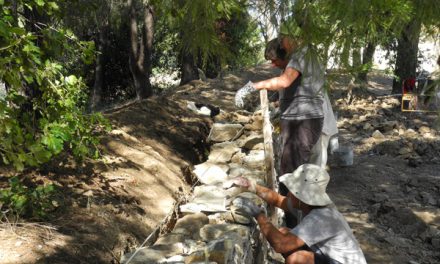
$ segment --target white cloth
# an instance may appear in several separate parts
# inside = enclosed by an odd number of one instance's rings
[[[311,155],[309,160],[309,164],[310,163],[320,166],[323,169],[327,168],[326,167],[327,162],[328,158],[328,154],[327,152],[330,139],[330,136],[326,135],[327,134],[322,133],[318,141],[314,146],[311,151]]]
[[[326,135],[330,137],[338,133],[337,122],[337,121],[334,114],[328,94],[324,92],[323,108],[324,114],[324,118],[322,132]]]
[[[329,143],[331,136],[332,136],[338,133],[337,122],[327,93],[325,93],[324,96],[323,106],[324,114],[323,126],[321,135],[318,141],[314,146],[311,151],[311,156],[308,162],[319,166],[324,169],[325,169],[327,162],[328,158],[328,154],[327,152]]]
[[[313,250],[319,249],[327,256],[332,259],[340,262],[344,264],[367,264],[366,260],[362,251],[348,224],[345,219],[336,208],[333,203],[328,206],[311,210],[296,227],[291,230],[292,233],[301,239]]]

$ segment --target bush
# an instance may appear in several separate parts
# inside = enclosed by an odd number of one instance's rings
[[[64,150],[70,150],[76,158],[80,160],[87,156],[95,157],[99,155],[97,148],[98,138],[96,132],[97,127],[107,127],[106,122],[100,114],[85,115],[85,107],[87,102],[86,87],[82,79],[68,72],[67,65],[82,62],[89,63],[93,60],[94,46],[89,42],[78,42],[71,31],[54,25],[40,24],[35,28],[37,22],[29,20],[18,12],[14,12],[14,8],[18,7],[25,10],[24,14],[34,12],[49,21],[55,17],[58,6],[53,2],[42,0],[34,2],[16,1],[15,5],[9,2],[0,1],[0,47],[0,82],[5,83],[6,95],[0,98],[0,162],[11,165],[16,169],[20,171],[29,166],[38,166],[47,162]]]
[[[22,184],[17,177],[14,177],[9,180],[10,187],[0,190],[0,210],[9,214],[13,214],[19,216],[24,216],[34,218],[43,218],[47,217],[47,213],[53,211],[58,203],[53,199],[56,192],[54,185],[50,184],[46,185],[41,185],[34,188],[29,188]]]

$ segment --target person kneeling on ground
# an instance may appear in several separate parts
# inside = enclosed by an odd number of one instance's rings
[[[239,177],[232,180],[233,185],[238,186],[255,193],[269,204],[273,205],[282,209],[287,213],[295,214],[296,209],[300,211],[299,224],[291,230],[285,227],[277,229],[266,216],[264,208],[258,206],[251,200],[241,197],[236,198],[232,203],[236,206],[241,207],[242,211],[256,218],[261,231],[275,251],[282,254],[285,258],[285,263],[327,263],[361,264],[366,263],[364,255],[348,224],[326,193],[326,188],[329,181],[329,175],[325,170],[314,164],[304,164],[297,168],[294,172],[281,176],[280,180],[289,190],[287,196],[283,196],[244,177]]]

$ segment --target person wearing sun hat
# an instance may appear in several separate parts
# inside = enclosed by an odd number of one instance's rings
[[[285,263],[314,263],[319,264],[323,263],[332,264],[367,264],[364,255],[346,220],[336,208],[331,199],[325,191],[330,178],[327,172],[319,166],[312,164],[303,164],[292,173],[286,174],[280,177],[280,181],[287,187],[289,191],[286,196],[281,195],[274,191],[259,185],[249,179],[241,177],[232,180],[233,185],[241,187],[256,194],[268,203],[282,209],[287,213],[294,214],[300,213],[298,225],[291,229],[284,227],[277,229],[266,216],[264,208],[258,206],[251,200],[240,197],[234,200],[233,204],[255,218],[263,234],[277,253],[281,253],[285,258]]]

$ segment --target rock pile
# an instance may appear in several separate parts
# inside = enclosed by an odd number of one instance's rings
[[[440,151],[440,135],[438,129],[435,129],[433,122],[428,119],[429,115],[424,113],[409,113],[405,115],[400,112],[400,102],[397,98],[389,97],[376,98],[370,97],[369,98],[357,100],[348,106],[343,98],[336,101],[336,110],[339,111],[341,117],[338,121],[338,126],[340,130],[345,131],[350,135],[357,135],[349,139],[351,142],[359,146],[357,148],[358,153],[367,153],[380,155],[399,156],[407,161],[409,165],[414,167],[419,165],[423,162],[440,163],[440,158],[438,154]]]
[[[261,112],[251,113],[244,111],[232,113],[223,113],[215,117],[215,121],[208,138],[208,142],[212,143],[211,150],[207,161],[194,167],[193,171],[200,185],[194,187],[194,191],[188,202],[179,207],[183,217],[179,219],[171,232],[160,237],[152,246],[141,248],[128,263],[216,263],[220,264],[233,263],[239,264],[248,263],[263,263],[266,257],[265,246],[261,239],[259,239],[260,234],[253,222],[254,221],[232,205],[232,201],[240,195],[253,200],[258,204],[263,204],[262,200],[253,193],[243,192],[237,187],[223,189],[223,182],[241,175],[255,179],[258,183],[264,185],[264,151],[262,131],[262,117]],[[126,264],[133,254],[124,255],[121,262]]]
[[[332,179],[345,188],[356,189],[341,196],[350,198],[350,205],[343,213],[361,239],[364,251],[368,252],[372,244],[393,252],[402,252],[408,250],[412,252],[398,257],[395,261],[384,261],[373,254],[367,255],[370,263],[439,263],[440,222],[438,216],[440,212],[440,184],[438,170],[440,162],[440,134],[436,123],[437,113],[402,113],[400,107],[400,102],[397,98],[387,97],[371,98],[359,99],[347,105],[344,99],[337,100],[334,108],[339,114],[338,124],[340,141],[351,144],[355,150],[356,158],[355,166],[348,169],[333,168]],[[335,198],[342,190],[334,187],[330,192]],[[339,207],[345,201],[335,199]]]

